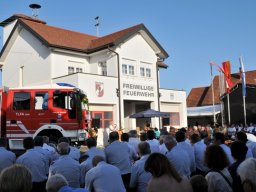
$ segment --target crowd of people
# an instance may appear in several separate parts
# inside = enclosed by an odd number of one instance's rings
[[[23,144],[26,152],[18,157],[13,153],[7,149],[6,139],[0,138],[0,192],[67,192],[71,191],[82,192],[90,191],[109,192],[120,192],[124,191],[133,192],[165,192],[169,191],[182,192],[217,192],[221,191],[230,192],[256,192],[256,143],[248,138],[248,132],[253,134],[253,129],[239,129],[234,126],[226,128],[212,128],[209,126],[196,126],[191,127],[178,129],[172,128],[168,131],[164,128],[160,130],[150,128],[140,133],[135,130],[120,134],[116,131],[109,132],[109,144],[103,148],[98,148],[96,139],[92,137],[86,140],[86,145],[78,147],[72,146],[69,139],[65,137],[60,138],[56,146],[49,143],[49,138],[45,136],[28,137],[23,140]]]

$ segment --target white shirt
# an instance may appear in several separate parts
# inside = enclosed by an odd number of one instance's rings
[[[165,144],[164,143],[159,146],[159,151],[160,153],[165,155],[168,151],[168,149],[167,149]]]
[[[194,172],[196,169],[195,158],[194,149],[191,145],[184,141],[183,142],[179,142],[178,141],[177,146],[180,148],[185,151],[186,151],[189,156],[190,164],[190,168],[191,172]]]
[[[147,188],[148,184],[149,181],[152,177],[151,173],[145,171],[144,167],[145,163],[149,156],[150,155],[143,155],[140,160],[136,161],[132,167],[131,171],[131,175],[130,186],[131,188],[135,188],[136,187],[137,192],[147,192]]]
[[[230,192],[234,191],[232,189],[224,178],[220,173],[216,172],[209,172],[205,177],[207,181],[208,185],[208,192]],[[228,170],[226,168],[220,171],[227,177],[231,184],[232,182],[232,178]]]
[[[89,190],[90,191],[109,192],[124,192],[126,191],[122,181],[121,174],[118,168],[114,166],[102,161],[103,162],[99,162],[97,166],[88,171],[85,178],[85,188]]]
[[[220,147],[223,149],[227,156],[230,164],[229,165],[233,164],[234,162],[234,160],[231,154],[231,150],[230,147],[229,147],[225,144],[220,144]]]
[[[140,142],[140,140],[139,139],[134,137],[130,137],[128,143],[132,145],[136,151],[137,154],[138,152],[138,145]]]
[[[199,141],[193,145],[194,149],[195,157],[196,168],[204,172],[210,171],[209,170],[209,168],[204,165],[204,154],[206,149],[206,145],[203,142]]]
[[[125,174],[130,173],[131,169],[130,154],[130,150],[127,144],[123,142],[117,141],[115,141],[113,142],[105,148],[106,161],[110,164],[115,166],[118,167],[122,175]]]
[[[155,139],[151,140],[146,140],[147,144],[148,142],[150,146],[151,153],[159,152],[159,141]]]
[[[166,156],[177,171],[181,176],[187,176],[185,177],[189,178],[191,173],[190,168],[190,161],[189,156],[186,151],[185,151],[176,145],[176,146],[171,149],[171,150],[167,152]]]

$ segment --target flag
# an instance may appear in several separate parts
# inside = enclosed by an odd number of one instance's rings
[[[217,64],[213,62],[210,62],[210,64],[216,66],[220,72],[222,72],[224,74],[226,83],[226,90],[229,94],[230,93],[230,89],[231,89],[233,85],[231,80],[230,67],[230,62],[228,61],[221,63],[223,64],[223,68]]]
[[[245,74],[244,67],[242,59],[242,57],[239,58],[241,69],[242,83],[242,93],[245,98],[246,96],[246,83]]]
[[[224,73],[226,82],[226,88],[228,93],[230,93],[230,91],[233,85],[231,79],[231,72],[230,61],[226,61],[222,63]]]

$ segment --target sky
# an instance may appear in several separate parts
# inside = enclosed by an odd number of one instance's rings
[[[243,56],[245,70],[255,70],[256,58],[256,1],[250,0],[159,0],[89,0],[75,0],[71,1],[65,0],[0,0],[0,22],[17,13],[21,13],[30,16],[33,14],[28,4],[37,3],[42,6],[39,13],[39,19],[46,21],[49,25],[89,34],[96,35],[95,22],[94,18],[99,15],[100,21],[99,35],[103,36],[140,23],[143,23],[146,27],[166,51],[170,55],[164,62],[169,65],[168,69],[160,69],[160,88],[184,90],[189,94],[191,88],[209,86],[211,81],[209,61],[213,61],[220,65],[224,61],[231,60],[231,72],[238,72],[240,64],[239,61],[239,56]],[[0,29],[0,49],[2,49],[2,29]],[[218,75],[217,69],[213,69],[213,74]]]

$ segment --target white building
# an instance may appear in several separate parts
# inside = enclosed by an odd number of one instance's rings
[[[163,62],[168,56],[166,52],[142,23],[138,25],[101,37],[98,37],[55,27],[47,25],[44,21],[34,18],[19,14],[20,15],[14,15],[0,23],[3,28],[3,41],[4,45],[0,57],[0,61],[3,77],[2,82],[3,86],[14,87],[32,86],[44,84],[51,84],[57,82],[68,82],[84,90],[87,94],[90,104],[91,118],[101,118],[101,127],[108,127],[110,120],[114,122],[118,125],[126,130],[133,129],[139,126],[142,127],[147,119],[130,119],[129,115],[149,108],[171,113],[170,119],[164,119],[164,125],[168,124],[175,127],[182,127],[187,126],[186,97],[185,91],[181,91],[164,89],[160,89],[159,76],[159,68],[168,68]],[[161,119],[157,118],[148,119],[153,127],[163,126]]]

